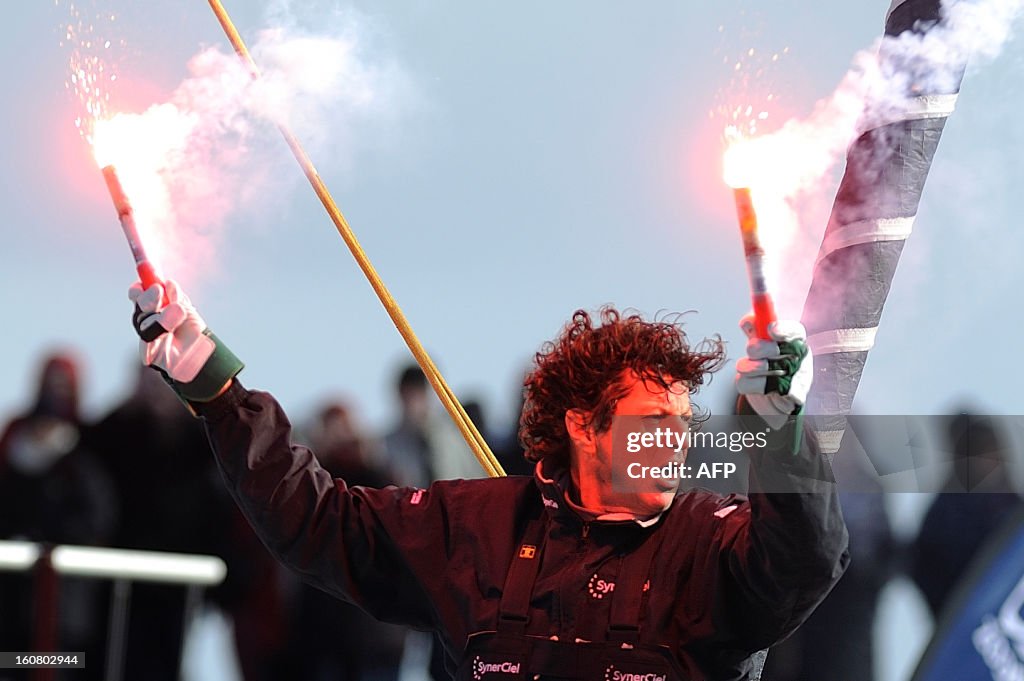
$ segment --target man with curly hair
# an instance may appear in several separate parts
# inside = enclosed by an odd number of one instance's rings
[[[237,378],[242,363],[211,333],[178,286],[168,280],[165,287],[131,288],[136,329],[142,338],[145,359],[205,421],[214,453],[232,494],[270,551],[307,581],[383,620],[438,632],[458,680],[573,679],[604,681],[733,680],[757,678],[760,652],[790,634],[825,596],[845,569],[847,539],[834,488],[812,438],[801,431],[799,414],[809,385],[810,360],[799,324],[775,323],[772,342],[754,339],[748,319],[748,357],[737,364],[741,411],[760,415],[768,446],[752,454],[750,499],[695,490],[678,493],[680,479],[651,478],[637,487],[615,485],[623,460],[615,423],[642,423],[678,435],[695,416],[690,398],[725,359],[718,338],[691,347],[678,323],[645,321],[605,307],[598,322],[580,310],[554,342],[544,345],[528,378],[519,436],[536,468],[534,477],[437,481],[427,489],[350,487],[324,470],[308,448],[290,443],[291,427],[279,404],[268,394],[245,389]],[[650,448],[651,462],[682,464],[687,449]]]

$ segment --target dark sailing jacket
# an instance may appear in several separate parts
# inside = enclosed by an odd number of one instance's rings
[[[201,408],[218,464],[233,496],[271,553],[309,582],[381,619],[439,633],[449,655],[459,661],[471,633],[494,630],[505,577],[530,519],[543,516],[547,529],[546,546],[533,592],[527,634],[570,640],[603,640],[609,620],[608,603],[620,559],[650,533],[660,533],[660,547],[650,570],[640,635],[642,642],[666,646],[691,679],[744,679],[751,671],[753,654],[781,640],[799,626],[836,583],[848,563],[847,537],[834,486],[808,479],[824,477],[824,463],[808,431],[797,454],[765,451],[751,458],[751,490],[750,499],[694,490],[678,495],[670,508],[648,527],[635,521],[586,520],[572,509],[558,483],[543,476],[440,481],[426,489],[350,487],[324,470],[308,448],[290,443],[291,426],[279,404],[269,394],[247,390],[236,382],[225,394]],[[794,433],[782,430],[779,439],[794,442]],[[779,492],[784,487],[803,491]]]

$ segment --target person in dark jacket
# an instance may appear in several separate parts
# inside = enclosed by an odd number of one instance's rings
[[[353,487],[331,476],[306,447],[292,444],[289,420],[270,394],[246,390],[236,378],[242,363],[215,337],[175,283],[143,289],[137,284],[129,291],[146,358],[205,421],[216,458],[233,496],[271,552],[311,583],[383,620],[437,632],[460,680],[542,679],[748,679],[757,673],[759,652],[787,636],[808,616],[838,580],[848,561],[846,532],[835,491],[812,436],[801,428],[800,410],[810,384],[810,359],[799,323],[774,323],[770,340],[754,339],[752,319],[744,319],[749,356],[737,363],[741,411],[762,418],[747,434],[764,445],[752,456],[750,499],[696,491],[676,495],[680,480],[644,475],[639,480],[623,479],[624,456],[613,425],[629,424],[626,441],[662,430],[680,436],[696,416],[690,397],[723,362],[722,342],[712,339],[692,349],[678,324],[646,321],[605,307],[597,324],[585,311],[577,311],[559,338],[541,348],[529,379],[520,435],[536,468],[534,477],[438,481],[426,489]],[[637,455],[636,466],[685,468],[685,448],[650,447]]]
[[[1024,502],[1013,489],[1005,462],[1010,450],[999,433],[997,421],[989,417],[965,412],[952,417],[947,424],[945,450],[952,455],[952,465],[945,483],[926,513],[917,536],[909,545],[909,575],[922,593],[934,619],[938,621],[959,584],[968,573],[972,562],[1001,525],[1014,515]]]
[[[229,548],[235,544],[231,521],[235,506],[223,491],[203,429],[184,411],[156,374],[141,367],[130,393],[86,432],[86,439],[113,483],[121,511],[110,545],[135,550],[219,555],[229,562],[228,578],[224,584],[204,594],[204,599],[216,596],[216,601],[226,601],[244,573]],[[123,668],[124,678],[151,681],[176,681],[184,640],[186,590],[182,585],[140,582],[133,582],[127,609],[128,626],[125,632]],[[244,664],[253,658],[239,654]],[[252,561],[243,564],[251,571]]]
[[[102,545],[110,540],[119,510],[113,492],[113,485],[83,437],[84,426],[79,409],[79,364],[73,355],[61,353],[44,358],[35,404],[26,413],[10,421],[0,436],[0,540],[14,539],[53,544]],[[49,628],[38,619],[45,616],[30,575],[0,573],[0,650],[39,650],[38,645],[58,645],[58,649],[82,651],[92,659],[102,660],[104,632],[95,622],[102,620],[103,605],[101,584],[93,580],[68,577],[60,578],[56,591],[54,642],[33,638]],[[100,663],[85,670],[72,670],[67,673],[83,681],[100,678]],[[20,677],[18,672],[0,670],[0,681]]]

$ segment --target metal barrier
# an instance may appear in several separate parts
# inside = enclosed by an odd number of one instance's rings
[[[0,571],[34,571],[35,595],[34,651],[53,652],[57,647],[58,582],[61,575],[113,580],[105,669],[105,681],[121,681],[124,663],[126,634],[132,582],[139,581],[187,585],[182,642],[199,607],[203,588],[221,583],[226,575],[226,565],[219,557],[210,556],[65,545],[49,545],[19,541],[0,541]],[[50,681],[53,677],[53,669],[34,669],[33,681]],[[179,653],[179,676],[181,671],[181,658]]]

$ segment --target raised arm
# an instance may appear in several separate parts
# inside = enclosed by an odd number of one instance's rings
[[[735,588],[731,592],[736,602],[722,612],[743,613],[731,626],[755,647],[764,647],[779,641],[799,626],[837,583],[849,561],[847,532],[840,509],[837,488],[829,465],[810,430],[804,428],[802,409],[810,385],[811,359],[801,324],[781,322],[774,326],[771,342],[750,338],[747,358],[739,361],[737,386],[741,394],[737,411],[748,430],[766,432],[766,445],[750,452],[749,505],[726,517],[721,536],[725,568]]]
[[[136,304],[133,322],[142,339],[144,362],[156,368],[192,411],[204,419],[217,462],[230,491],[261,540],[275,556],[309,582],[364,609],[378,619],[428,629],[437,625],[422,578],[412,565],[443,567],[451,550],[443,494],[438,486],[429,490],[390,487],[382,489],[351,487],[322,468],[308,448],[291,443],[291,425],[279,404],[269,394],[247,391],[236,378],[243,365],[211,332],[177,285],[169,281],[165,288],[158,284],[144,291],[135,285],[129,295]]]

